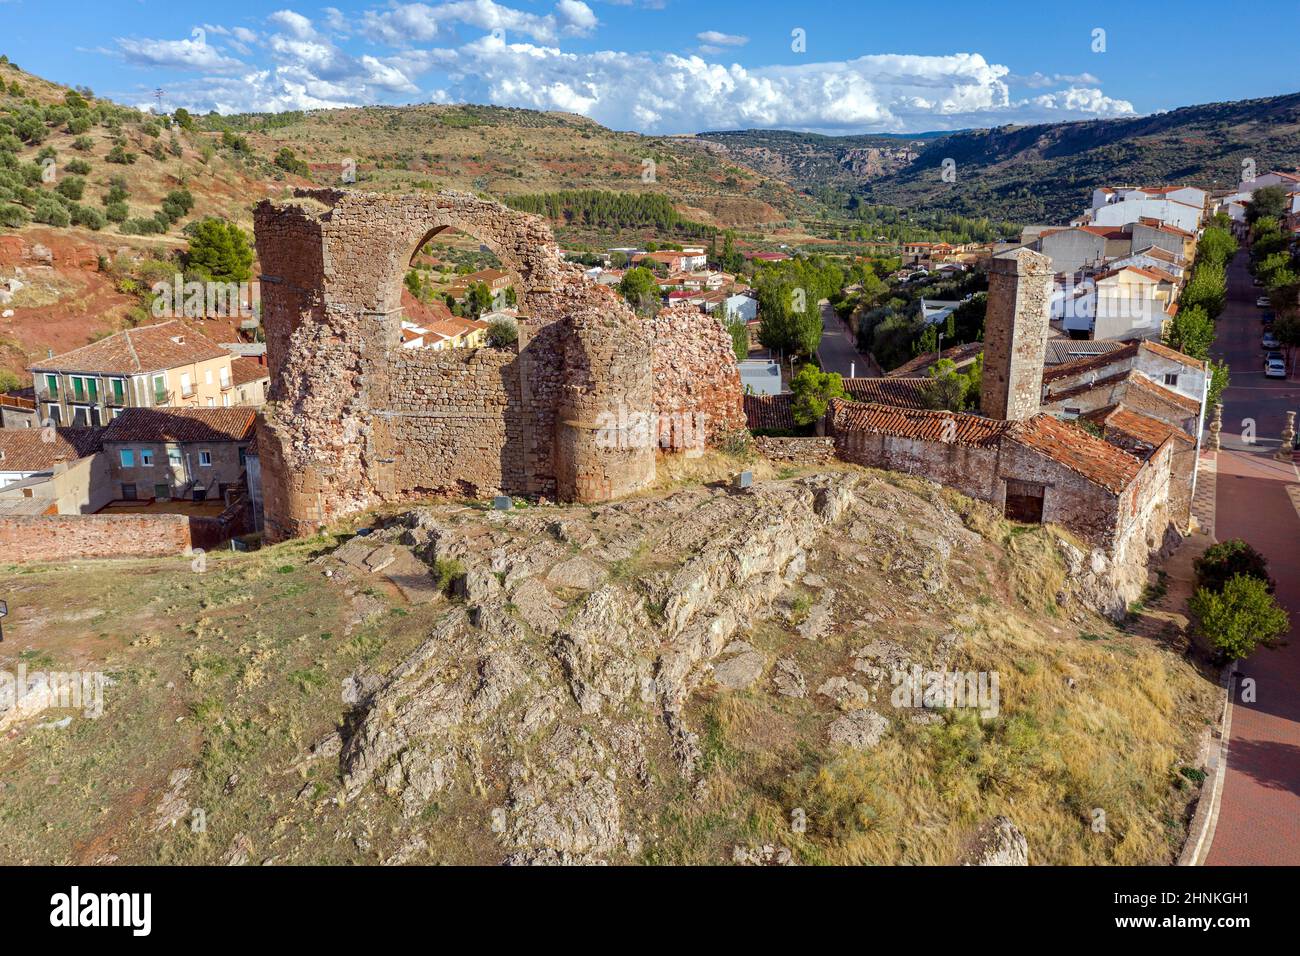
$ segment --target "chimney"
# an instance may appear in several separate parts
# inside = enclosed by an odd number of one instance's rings
[[[1030,419],[1040,411],[1045,348],[1049,332],[1051,294],[1054,278],[1050,257],[1026,248],[1021,248],[997,255],[991,260],[984,340],[984,364],[980,400],[982,413],[991,418],[1018,420]]]

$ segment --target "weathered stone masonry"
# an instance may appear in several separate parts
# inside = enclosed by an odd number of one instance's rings
[[[586,502],[610,499],[649,485],[655,474],[655,443],[622,440],[619,429],[678,397],[657,395],[651,366],[656,348],[682,345],[682,337],[664,342],[653,324],[639,319],[611,289],[586,281],[578,269],[565,263],[544,221],[468,195],[388,196],[330,190],[300,191],[297,204],[260,203],[255,215],[272,398],[260,436],[267,534],[272,540],[307,533],[337,517],[386,501],[444,493],[479,497],[497,493],[534,494]],[[513,280],[522,313],[517,348],[441,351],[400,349],[401,281],[415,253],[428,239],[449,227],[473,235],[495,253]],[[734,356],[710,371],[715,387],[702,390],[711,406],[733,407],[736,425],[743,421]],[[717,322],[705,335],[726,342],[726,333]]]

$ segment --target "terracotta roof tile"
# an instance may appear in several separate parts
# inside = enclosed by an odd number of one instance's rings
[[[1158,447],[1171,437],[1189,445],[1195,444],[1194,439],[1176,426],[1128,408],[1121,403],[1113,408],[1100,422],[1104,433],[1115,430],[1150,445],[1154,448]]]
[[[1029,420],[1015,423],[1007,434],[1008,439],[1042,454],[1095,484],[1117,494],[1121,492],[1135,479],[1143,466],[1140,460],[1078,426],[1060,420],[1049,414],[1040,414]]]
[[[993,447],[1011,427],[1012,423],[965,413],[912,409],[871,403],[851,402],[837,399],[831,401],[830,420],[834,431],[861,431],[975,447]]]
[[[912,377],[925,372],[938,361],[933,353],[927,353],[916,357],[887,373],[887,377]],[[960,365],[973,360],[979,354],[983,351],[983,342],[972,342],[947,348],[943,350],[940,357],[949,359]]]
[[[1146,376],[1139,373],[1132,376],[1130,380],[1130,387],[1136,387],[1149,393],[1164,401],[1190,413],[1199,415],[1201,408],[1199,401],[1167,388],[1155,382]]]
[[[231,381],[233,385],[238,386],[269,378],[269,368],[252,359],[241,357],[234,357],[231,363]]]
[[[1197,359],[1157,342],[1144,340],[1140,344],[1140,348],[1170,360],[1176,361],[1187,366],[1199,369],[1205,369],[1205,362]]]
[[[157,324],[134,328],[108,336],[96,342],[53,357],[35,362],[31,367],[35,371],[71,372],[130,375],[165,370],[230,355],[220,345],[191,329],[177,319]]]
[[[104,428],[99,427],[57,427],[54,441],[46,441],[44,428],[0,428],[0,471],[47,471],[62,462],[71,462],[101,450]]]
[[[141,408],[135,407],[124,409],[104,430],[103,442],[215,442],[248,440],[255,429],[256,409],[247,405],[216,408]]]
[[[881,378],[846,378],[842,380],[846,391],[855,401],[920,409],[929,407],[928,396],[928,386],[932,380],[927,377],[897,377],[892,376]]]
[[[1100,369],[1117,362],[1133,358],[1137,355],[1139,343],[1133,342],[1113,350],[1092,356],[1088,356],[1053,366],[1044,369],[1042,381],[1046,383],[1093,370]]]
[[[750,429],[795,429],[795,424],[792,411],[792,396],[788,394],[766,395],[766,396],[744,395],[744,408],[747,420],[747,424]]]

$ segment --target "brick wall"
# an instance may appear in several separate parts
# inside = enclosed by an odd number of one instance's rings
[[[51,515],[47,516],[0,516],[0,560],[15,563],[69,560],[79,558],[146,557],[181,556],[192,546],[191,519],[182,515]]]

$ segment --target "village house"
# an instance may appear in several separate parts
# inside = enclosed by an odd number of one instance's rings
[[[102,445],[102,428],[61,427],[48,431],[38,428],[0,429],[0,515],[81,514],[95,511],[109,500],[106,463],[99,453]]]
[[[511,287],[512,281],[509,273],[497,268],[490,268],[459,276],[446,291],[454,299],[459,302],[464,300],[468,294],[471,286],[481,283],[486,285],[494,297],[499,294],[504,294],[507,289]]]
[[[108,461],[108,479],[116,500],[194,501],[226,500],[231,489],[238,485],[245,471],[245,456],[256,427],[256,409],[249,407],[222,408],[154,409],[134,408],[125,410],[103,431],[102,446]]]
[[[237,399],[247,404],[262,404],[270,372],[253,360],[235,357],[230,352],[177,319],[115,333],[88,345],[34,363],[30,366],[41,420],[78,426],[106,425],[124,409],[134,407],[167,407],[178,408],[225,407],[235,404]]]

